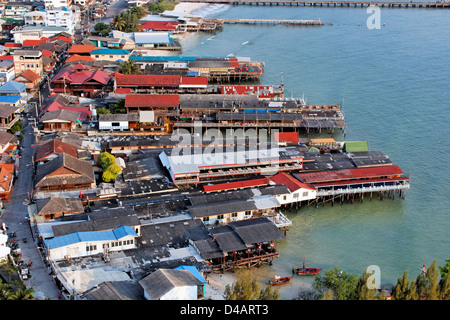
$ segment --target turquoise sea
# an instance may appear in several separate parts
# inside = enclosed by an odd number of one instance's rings
[[[282,255],[271,265],[255,270],[261,282],[265,282],[275,275],[290,275],[292,266],[301,266],[304,256],[307,265],[330,269],[336,266],[350,273],[361,275],[370,264],[380,266],[382,285],[394,284],[407,268],[411,279],[420,273],[423,264],[429,266],[436,258],[439,265],[445,265],[445,259],[450,258],[450,160],[450,124],[450,11],[439,9],[405,9],[381,8],[381,29],[367,29],[366,22],[370,15],[365,8],[335,8],[236,6],[218,5],[199,10],[198,14],[214,18],[319,19],[330,24],[318,27],[230,25],[225,25],[223,31],[212,34],[197,34],[185,48],[182,55],[218,56],[237,55],[265,62],[265,71],[260,83],[275,84],[284,83],[286,96],[305,97],[309,103],[337,103],[342,105],[348,127],[345,140],[368,140],[370,150],[382,150],[411,178],[411,189],[407,191],[405,199],[366,200],[362,203],[307,208],[287,213],[293,224],[285,239],[276,244]],[[295,297],[297,285],[312,283],[312,279],[295,276],[290,284],[281,288],[282,299]],[[343,134],[336,134],[335,139],[344,140]]]

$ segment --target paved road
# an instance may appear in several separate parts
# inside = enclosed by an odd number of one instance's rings
[[[33,187],[34,166],[31,159],[36,149],[31,146],[35,144],[35,137],[32,126],[25,121],[23,130],[24,138],[22,147],[24,147],[20,161],[19,168],[11,198],[9,202],[5,204],[5,209],[1,215],[0,220],[5,223],[8,228],[8,232],[15,232],[18,243],[22,253],[22,257],[25,262],[32,261],[32,265],[30,269],[31,277],[24,281],[28,288],[33,288],[35,292],[42,291],[45,296],[53,300],[58,298],[58,290],[54,281],[42,259],[34,240],[30,226],[26,218],[28,211],[26,202]],[[22,241],[25,235],[27,238],[27,242]]]

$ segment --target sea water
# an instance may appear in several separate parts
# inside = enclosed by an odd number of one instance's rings
[[[284,84],[286,97],[305,97],[308,103],[321,104],[342,104],[348,126],[345,137],[340,133],[334,134],[335,140],[368,141],[370,150],[381,150],[411,178],[411,187],[406,193],[406,199],[364,199],[363,203],[311,207],[285,212],[294,225],[284,239],[275,245],[282,254],[270,265],[254,270],[262,283],[278,275],[282,276],[291,275],[292,267],[301,266],[305,257],[307,266],[319,267],[327,270],[336,266],[353,274],[361,275],[368,266],[376,264],[380,268],[382,285],[394,284],[405,270],[409,270],[411,279],[418,275],[423,264],[428,266],[436,259],[441,267],[450,256],[450,191],[449,139],[450,101],[450,11],[444,9],[380,8],[380,29],[369,29],[366,23],[371,14],[365,8],[237,6],[217,5],[202,9],[198,14],[214,18],[233,19],[245,18],[276,19],[318,19],[330,25],[317,26],[257,25],[224,25],[223,30],[214,34],[200,33],[185,46],[183,56],[234,56],[251,57],[252,61],[265,61],[265,70],[261,80],[261,84]],[[295,276],[291,283],[281,288],[282,299],[294,298],[299,284],[312,284],[312,278]]]

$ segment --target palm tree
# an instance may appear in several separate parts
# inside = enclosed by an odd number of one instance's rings
[[[134,6],[130,8],[130,10],[132,13],[137,15],[139,19],[140,19],[146,16],[147,14],[147,10],[145,8],[138,6]]]
[[[18,289],[14,292],[12,292],[9,294],[7,299],[10,300],[33,300],[34,298],[33,299],[34,290],[30,288],[25,288],[27,289]]]
[[[122,31],[125,29],[126,23],[124,19],[119,15],[115,17],[115,18],[112,22],[113,27],[117,30]]]

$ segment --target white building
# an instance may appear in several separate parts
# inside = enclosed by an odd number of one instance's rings
[[[24,24],[28,26],[44,26],[45,24],[46,11],[32,11],[27,13],[24,16]]]
[[[111,251],[119,251],[132,249],[136,248],[135,240],[138,235],[132,227],[128,226],[123,226],[112,230],[98,231],[78,232],[50,239],[45,241],[46,246],[49,258],[56,261],[59,260],[99,254],[105,254]]]
[[[45,19],[45,25],[49,27],[62,27],[67,28],[69,34],[73,34],[75,29],[76,23],[72,9],[62,8],[56,9],[47,9]]]
[[[9,255],[11,250],[7,245],[8,236],[4,234],[0,233],[0,262],[8,259],[8,255]]]
[[[45,8],[46,9],[65,8],[69,8],[72,4],[72,0],[44,0]]]
[[[139,283],[144,290],[144,297],[148,300],[196,300],[204,296],[204,283],[190,272],[189,270],[169,269],[159,269],[140,280]]]
[[[99,130],[129,130],[129,122],[139,122],[139,114],[98,114],[99,126]]]
[[[50,38],[60,33],[64,32],[68,32],[68,29],[64,27],[52,26],[33,26],[30,25],[26,26],[20,26],[14,28],[11,32],[14,38],[14,42],[23,44],[23,40],[39,40],[43,37]]]
[[[272,182],[277,184],[286,185],[291,193],[277,195],[276,197],[282,206],[283,205],[295,203],[308,200],[312,200],[316,198],[317,190],[313,187],[301,182],[290,174],[283,172],[281,172],[269,178]]]

